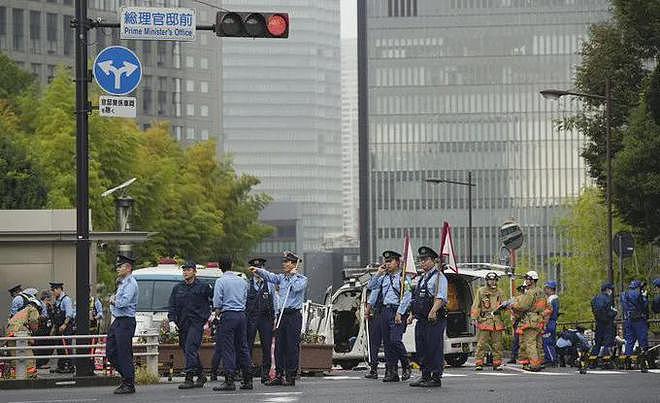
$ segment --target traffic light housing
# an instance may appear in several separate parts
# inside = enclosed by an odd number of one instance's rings
[[[289,22],[288,13],[237,12],[227,12],[221,11],[216,14],[215,32],[217,36],[224,37],[276,38],[288,38],[289,30]]]

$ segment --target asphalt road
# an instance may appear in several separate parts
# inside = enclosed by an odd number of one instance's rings
[[[537,373],[522,372],[517,366],[509,366],[502,372],[474,372],[472,367],[448,368],[445,373],[442,388],[427,389],[411,388],[405,382],[385,384],[378,380],[363,380],[364,371],[334,371],[330,377],[306,377],[298,381],[296,387],[267,387],[256,382],[254,391],[214,392],[211,388],[220,382],[208,383],[205,388],[182,391],[178,390],[176,382],[157,385],[138,386],[136,395],[114,396],[111,387],[43,389],[39,390],[0,390],[0,401],[10,403],[31,403],[52,402],[63,403],[86,402],[191,402],[216,399],[225,402],[373,402],[437,402],[441,400],[453,402],[576,402],[660,402],[660,369],[647,374],[636,371],[594,371],[582,376],[572,369],[559,368]]]

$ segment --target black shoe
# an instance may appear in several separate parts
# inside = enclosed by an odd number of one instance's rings
[[[241,384],[240,389],[245,390],[252,390],[253,388],[253,375],[251,371],[247,370],[246,370],[244,371],[243,372],[243,378]]]
[[[423,385],[430,380],[430,376],[426,375],[422,375],[421,377],[416,380],[409,383],[409,386],[414,387],[419,387]]]
[[[262,367],[261,372],[261,383],[264,384],[269,381],[270,377],[269,376],[270,368]]]
[[[391,366],[387,372],[386,370],[386,374],[384,378],[383,377],[383,382],[399,382],[400,380],[396,366],[392,367]]]
[[[212,370],[210,377],[210,381],[217,381],[218,379],[217,373],[213,371]]]
[[[295,374],[287,374],[283,384],[283,386],[295,386],[295,381],[296,377]]]
[[[194,387],[198,388],[202,388],[207,381],[207,379],[204,374],[199,374],[201,375],[198,375],[196,380],[194,384]]]
[[[437,375],[433,375],[429,380],[421,385],[419,386],[424,387],[436,387],[438,388],[442,386],[441,376]]]
[[[178,386],[178,389],[183,389],[181,390],[187,389],[191,389],[195,387],[195,385],[193,381],[193,374],[186,374],[186,376],[184,382]]]
[[[135,389],[134,386],[122,383],[119,387],[115,389],[113,393],[116,394],[130,394],[135,393]]]
[[[371,367],[370,371],[364,376],[367,379],[378,379],[378,374],[377,367]]]
[[[225,381],[219,386],[213,388],[214,391],[234,391],[237,389],[236,388],[233,375],[225,375]]]
[[[272,379],[270,380],[265,383],[266,386],[279,386],[284,385],[284,380],[282,376],[283,375],[277,375]]]
[[[409,365],[407,365],[402,368],[401,380],[404,381],[406,381],[410,379],[411,377],[411,369]]]

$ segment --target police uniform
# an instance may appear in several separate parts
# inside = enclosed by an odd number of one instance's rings
[[[33,336],[38,327],[41,314],[39,301],[35,298],[29,298],[25,307],[18,311],[13,317],[9,319],[6,331],[8,337],[16,337],[18,332],[26,332]],[[27,361],[25,376],[29,378],[35,378],[38,373],[35,360],[31,359]],[[33,352],[30,348],[22,351],[21,355],[32,356]],[[16,347],[16,342],[10,341],[6,343],[10,347]],[[9,352],[12,356],[16,355],[16,349]],[[15,365],[14,362],[9,362],[12,367]]]
[[[612,296],[606,292],[609,290],[614,291],[614,286],[610,283],[606,283],[601,286],[601,293],[595,296],[591,302],[592,312],[594,316],[595,324],[595,332],[594,345],[591,351],[590,360],[591,367],[595,368],[599,357],[602,361],[603,368],[609,368],[611,364],[610,360],[613,354],[614,340],[616,332],[615,320],[617,313]]]
[[[63,283],[59,282],[49,282],[51,290],[62,289],[60,296],[54,301],[52,323],[52,331],[54,335],[70,335],[74,334],[74,327],[75,313],[72,300],[69,296],[64,293],[63,287]],[[74,372],[73,360],[66,358],[60,358],[57,362],[57,369],[52,372],[69,373]],[[58,355],[68,355],[73,354],[73,350],[57,349]],[[70,339],[62,339],[57,342],[58,345],[66,345],[70,344]],[[61,327],[66,324],[65,329],[61,331]]]
[[[493,355],[493,369],[498,370],[502,364],[502,335],[504,328],[504,323],[497,308],[504,302],[504,295],[501,289],[495,284],[494,288],[486,285],[477,289],[470,312],[471,317],[477,324],[477,346],[475,356],[475,361],[476,369],[480,370],[484,364],[484,357],[487,349],[489,349]],[[494,273],[488,273],[485,279],[493,278],[497,281],[497,275]]]
[[[17,284],[8,289],[9,294],[12,296],[12,299],[8,313],[8,317],[10,318],[23,308],[27,303],[27,297],[29,297],[22,292],[22,284]]]
[[[556,345],[556,329],[559,312],[559,298],[555,292],[557,288],[557,283],[554,281],[549,281],[544,284],[544,286],[553,290],[553,294],[547,297],[547,302],[545,314],[546,322],[542,338],[545,363],[556,366],[557,362]]]
[[[402,376],[409,378],[410,374],[410,370],[407,358],[407,352],[403,343],[402,338],[407,326],[408,309],[410,304],[411,294],[408,279],[404,285],[403,298],[401,296],[401,274],[398,272],[375,276],[378,278],[379,291],[382,295],[382,299],[381,310],[382,314],[381,325],[381,332],[384,345],[386,365],[386,371],[383,382],[399,382],[399,378],[397,364],[399,360],[403,360],[402,369]],[[386,261],[391,260],[398,260],[402,257],[399,253],[392,251],[384,251],[383,256]],[[398,313],[401,317],[401,323],[397,324],[395,319]]]
[[[534,282],[532,286],[527,287],[524,294],[519,296],[515,297],[511,306],[515,315],[519,317],[519,324],[516,331],[519,335],[520,343],[519,361],[525,369],[536,371],[540,370],[543,362],[539,348],[541,343],[540,338],[541,331],[544,329],[544,312],[546,309],[546,297],[543,291]],[[538,274],[534,273],[536,280],[538,279]]]
[[[307,279],[304,275],[297,273],[290,275],[283,273],[277,275],[258,267],[255,273],[268,282],[279,286],[279,301],[280,319],[275,319],[280,321],[277,331],[275,346],[276,372],[276,377],[266,384],[271,386],[280,385],[295,386],[295,380],[299,366],[300,346],[300,338],[302,326],[302,309],[307,283]],[[302,260],[292,252],[284,252],[283,261],[297,264]]]
[[[178,283],[173,287],[168,304],[168,319],[170,323],[174,322],[179,331],[179,345],[184,350],[185,364],[185,382],[178,388],[185,389],[196,387],[202,387],[206,381],[198,353],[202,340],[204,326],[210,315],[210,308],[212,296],[212,290],[210,285],[202,283],[199,279],[195,278],[192,282],[188,284],[185,280]],[[191,269],[196,270],[195,262],[187,262],[182,266],[182,270]],[[193,384],[193,376],[197,376],[197,381]]]
[[[370,316],[367,320],[369,329],[369,359],[370,371],[364,377],[368,379],[378,379],[378,374],[377,370],[378,366],[378,354],[383,341],[382,336],[382,296],[380,284],[381,277],[372,276],[367,284],[367,288],[370,292],[367,302],[370,308]]]
[[[100,300],[96,297],[90,296],[89,303],[89,307],[90,319],[89,324],[90,334],[98,334],[100,331],[100,321],[102,321],[104,316],[103,311],[103,307]]]
[[[641,290],[642,286],[641,282],[637,280],[632,280],[629,286],[629,289],[621,295],[621,304],[623,312],[624,323],[625,349],[625,355],[627,366],[630,366],[630,357],[632,356],[635,342],[638,343],[643,355],[645,355],[648,345],[648,300]]]
[[[251,353],[258,330],[262,354],[262,358],[260,374],[262,383],[267,382],[271,364],[271,352],[276,302],[276,294],[274,284],[265,281],[257,276],[252,276],[249,282],[247,297],[246,311],[247,315],[247,333],[248,349]],[[248,261],[249,265],[253,267],[263,268],[267,259],[259,258],[255,258]]]
[[[138,283],[130,273],[122,279],[118,279],[116,292],[114,296],[114,302],[111,303],[110,310],[114,320],[109,328],[106,343],[106,356],[109,362],[115,367],[122,377],[122,383],[113,393],[118,394],[134,393],[135,368],[134,367],[132,342],[136,325],[135,315],[138,302]],[[133,268],[134,259],[119,254],[116,263],[116,268],[128,263]]]
[[[39,302],[41,306],[41,314],[37,331],[33,333],[36,336],[50,336],[52,332],[52,323],[53,311],[52,304],[44,302],[47,300],[51,300],[52,296],[51,292],[45,289],[41,294]],[[36,360],[36,364],[38,368],[46,368],[49,358],[41,358]],[[47,356],[51,355],[52,350],[46,349],[34,349],[35,355],[40,355]],[[48,346],[53,344],[52,340],[43,340],[35,340],[34,344],[37,346]]]
[[[447,277],[434,265],[431,269],[424,273],[419,279],[411,297],[412,312],[416,319],[415,334],[416,353],[422,374],[421,378],[415,382],[411,382],[410,386],[425,387],[440,387],[444,364],[444,334],[446,326],[447,311],[446,310],[448,287]],[[418,249],[419,259],[438,259],[437,253],[430,248],[423,246]],[[429,320],[429,314],[436,300],[441,300],[442,304],[434,320]]]
[[[221,312],[218,331],[216,335],[216,349],[220,348],[225,374],[225,381],[221,386],[212,388],[217,391],[230,391],[236,389],[234,382],[237,366],[241,368],[243,377],[240,389],[252,389],[252,376],[249,370],[250,360],[247,342],[247,322],[245,310],[246,305],[248,284],[246,280],[238,276],[235,272],[229,271],[230,267],[222,267],[223,276],[217,279],[214,286],[213,305],[216,310]]]

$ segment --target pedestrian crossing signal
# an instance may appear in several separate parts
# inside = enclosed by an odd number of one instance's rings
[[[288,13],[271,13],[249,12],[217,12],[216,17],[215,32],[217,36],[224,37],[240,37],[263,38],[288,38],[289,30],[289,22]]]

